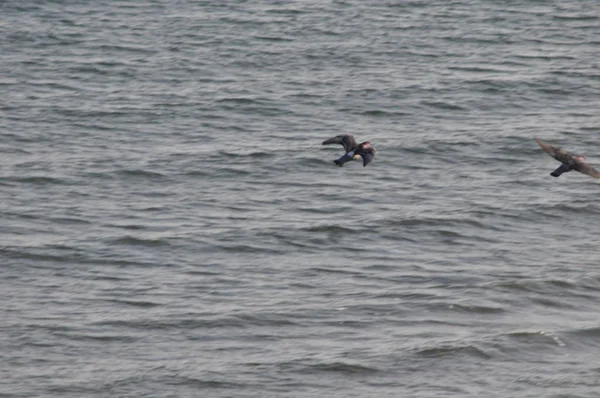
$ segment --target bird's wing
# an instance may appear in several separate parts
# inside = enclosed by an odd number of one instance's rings
[[[553,146],[535,137],[535,140],[543,150],[555,159],[563,163],[572,164],[573,162],[573,155],[569,153],[569,152],[558,147]]]
[[[600,172],[591,166],[584,162],[577,160],[575,160],[573,168],[578,171],[584,174],[586,174],[595,178],[600,178]]]
[[[322,145],[335,144],[342,144],[346,152],[349,152],[355,149],[357,145],[355,140],[353,136],[351,135],[338,135],[338,136],[331,138],[327,140],[323,141]]]
[[[365,167],[370,163],[372,162],[375,156],[375,155],[374,151],[370,150],[369,151],[361,152],[360,155],[362,157],[363,161],[363,167]]]
[[[555,157],[556,149],[555,147],[537,138],[535,138],[535,140],[542,149],[551,156],[554,157]]]

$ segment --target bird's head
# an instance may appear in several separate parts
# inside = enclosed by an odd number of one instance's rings
[[[366,141],[361,143],[358,145],[358,150],[361,151],[371,151],[375,152],[375,148],[372,145],[370,141]]]

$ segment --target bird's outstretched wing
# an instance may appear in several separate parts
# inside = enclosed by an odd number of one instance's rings
[[[323,141],[322,145],[335,144],[341,144],[346,152],[349,152],[353,150],[357,147],[356,141],[352,135],[338,135],[338,136],[331,138],[327,140]]]
[[[579,160],[575,160],[573,165],[572,168],[577,171],[582,172],[580,173],[586,174],[595,178],[600,178],[600,172],[591,166],[584,162]]]
[[[554,157],[555,157],[556,149],[555,147],[537,138],[535,138],[535,140],[542,149],[551,156]]]
[[[563,163],[571,164],[573,161],[573,155],[569,153],[569,152],[558,147],[553,146],[535,137],[535,140],[543,150],[555,159]]]

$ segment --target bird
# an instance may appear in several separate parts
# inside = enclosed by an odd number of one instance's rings
[[[365,167],[372,162],[375,156],[376,150],[372,145],[370,141],[367,141],[357,144],[353,136],[348,134],[339,135],[323,141],[322,145],[335,144],[341,144],[346,152],[342,157],[333,161],[336,165],[342,167],[347,162],[353,160],[357,160],[362,156],[363,162],[363,167]]]
[[[580,155],[574,155],[563,149],[551,145],[537,138],[534,138],[541,148],[552,157],[562,163],[558,168],[549,174],[554,177],[558,177],[562,174],[574,170],[579,172],[596,178],[600,178],[600,172],[585,162],[585,157]]]

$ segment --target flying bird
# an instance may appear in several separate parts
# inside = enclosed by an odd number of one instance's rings
[[[363,161],[363,168],[373,161],[376,151],[369,140],[358,144],[357,143],[352,135],[339,135],[324,141],[323,141],[322,145],[335,144],[341,144],[346,152],[343,156],[338,159],[334,160],[334,163],[341,167],[347,162],[353,160],[357,160],[362,157]]]
[[[562,163],[557,169],[550,173],[553,177],[558,177],[562,174],[569,171],[574,170],[584,174],[586,174],[595,178],[600,178],[600,172],[595,169],[586,163],[584,156],[574,155],[565,150],[551,145],[537,138],[534,139],[546,153],[560,162]]]

